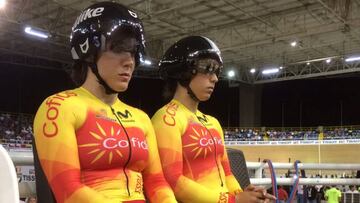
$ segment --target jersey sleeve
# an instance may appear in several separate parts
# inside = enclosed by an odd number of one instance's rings
[[[69,101],[72,98],[67,98],[59,92],[59,94],[48,98],[44,101],[38,110],[34,122],[34,134],[37,151],[40,163],[58,203],[102,203],[106,202],[113,203],[114,201],[105,197],[89,187],[81,183],[80,170],[80,164],[78,156],[77,143],[75,132],[76,126],[79,125],[79,120],[83,120],[80,114],[77,114],[73,111],[81,111],[83,105],[74,103],[73,100]],[[82,116],[85,117],[85,111]]]
[[[226,183],[227,187],[229,191],[232,195],[235,195],[243,191],[237,180],[234,176],[231,170],[231,169],[227,153],[227,151],[224,144],[224,153],[222,158],[221,161],[222,166],[224,170]],[[223,143],[225,143],[224,138],[223,132],[220,124],[217,119],[213,118],[212,118],[214,121],[216,127],[219,132]]]
[[[171,188],[165,179],[162,169],[159,156],[154,129],[148,116],[145,114],[143,121],[146,129],[146,140],[148,144],[149,155],[148,162],[147,166],[143,172],[144,187],[147,197],[151,202],[156,203],[175,203],[177,202],[175,198],[174,194]]]
[[[207,188],[190,179],[183,175],[182,141],[181,136],[183,131],[183,127],[179,118],[171,115],[162,113],[160,112],[156,113],[152,119],[153,124],[155,131],[158,145],[160,157],[165,177],[171,186],[178,201],[185,203],[190,203],[194,202],[199,203],[231,203],[235,202],[235,197],[226,193],[218,191],[214,191]]]

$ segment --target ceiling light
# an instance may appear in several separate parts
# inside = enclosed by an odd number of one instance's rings
[[[234,70],[230,70],[230,72],[229,70],[227,74],[229,78],[231,78],[235,76],[235,71]]]
[[[28,26],[27,27],[26,26],[24,30],[27,34],[32,35],[38,37],[47,39],[49,36],[48,34],[40,31],[35,30],[32,28]]]
[[[294,41],[289,44],[293,47],[294,47],[298,44],[296,43],[298,42]]]
[[[253,67],[250,71],[250,73],[255,73],[256,71],[255,67],[254,69]]]
[[[327,63],[329,64],[331,61],[331,59],[327,59],[326,62]]]
[[[262,71],[262,74],[266,74],[264,75],[269,74],[273,74],[279,72],[279,69],[278,68],[274,68],[272,69],[266,69]]]
[[[6,4],[6,0],[0,0],[0,9],[4,8]]]
[[[352,57],[345,59],[346,62],[359,61],[360,59],[360,57]]]
[[[153,63],[149,60],[145,60],[144,63],[146,65],[151,65]]]

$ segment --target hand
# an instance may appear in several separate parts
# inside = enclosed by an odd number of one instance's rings
[[[261,195],[261,199],[264,199],[264,202],[269,202],[269,200],[276,200],[276,197],[272,195],[267,193],[266,189],[264,187],[256,186],[255,186],[251,184],[247,186],[244,191],[250,191],[259,193]]]
[[[270,201],[267,199],[265,199],[262,193],[253,191],[245,191],[240,193],[235,196],[235,202],[238,203],[267,203]]]

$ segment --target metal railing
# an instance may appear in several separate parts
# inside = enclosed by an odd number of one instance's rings
[[[301,178],[299,184],[304,185],[320,185],[318,184],[327,185],[334,185],[332,184],[341,185],[360,185],[360,179],[350,178],[305,178]],[[318,170],[360,170],[360,164],[330,163],[326,164],[312,163],[299,163],[298,165],[299,169]],[[248,169],[255,169],[255,178],[250,179],[252,184],[257,185],[267,185],[271,184],[271,178],[262,178],[263,169],[265,169],[268,167],[266,164],[258,162],[247,162]],[[25,152],[8,152],[11,158],[15,165],[33,165],[33,155],[31,151]],[[293,169],[293,164],[289,163],[273,163],[274,169]],[[291,185],[293,182],[293,178],[278,178],[278,185]]]

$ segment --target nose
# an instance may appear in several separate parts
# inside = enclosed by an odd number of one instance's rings
[[[123,67],[127,69],[134,69],[135,65],[135,61],[134,56],[129,53],[128,53],[123,57],[122,64],[121,62],[122,67]]]
[[[217,83],[218,81],[218,76],[214,73],[213,72],[210,76],[210,81],[213,83]]]
[[[129,59],[131,60],[125,60],[127,61],[123,62],[122,66],[127,69],[134,69],[135,65],[135,63],[133,59]]]

